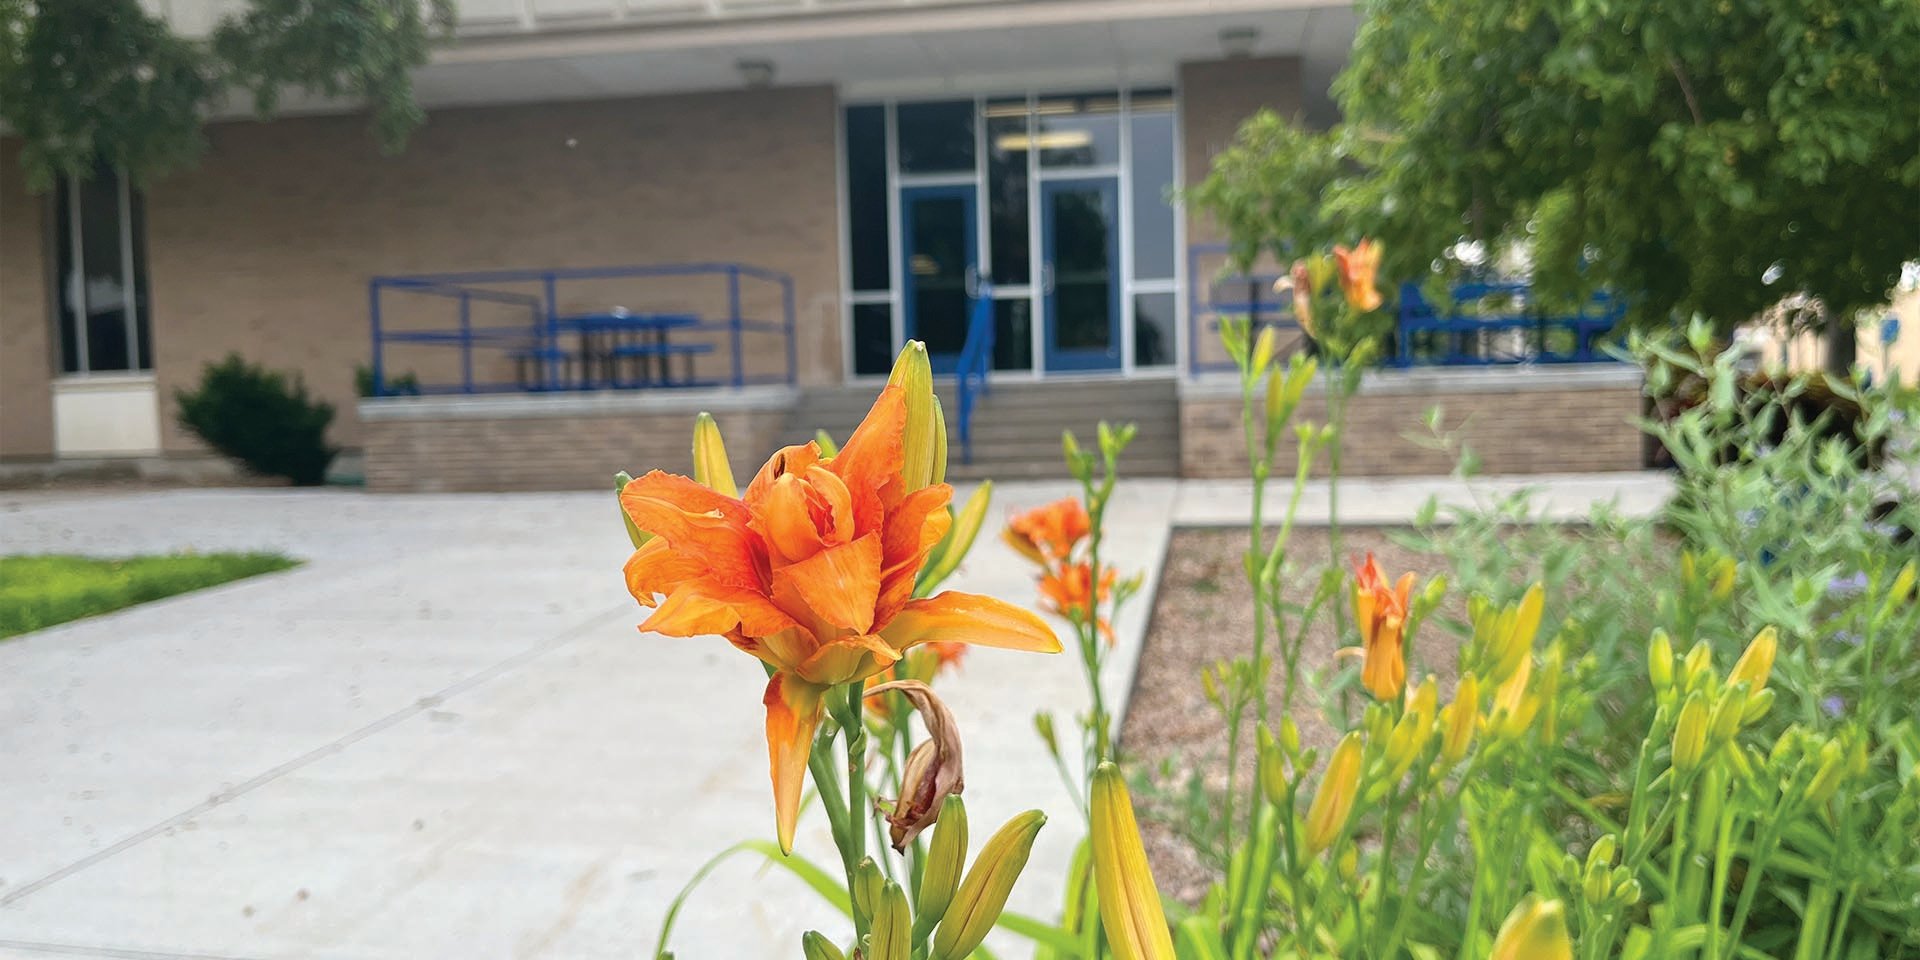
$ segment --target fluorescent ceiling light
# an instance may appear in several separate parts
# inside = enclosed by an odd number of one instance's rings
[[[1092,134],[1084,130],[1063,130],[1059,131],[1046,131],[1032,135],[1021,133],[1001,135],[995,139],[996,149],[1009,152],[1036,149],[1073,149],[1091,146]]]

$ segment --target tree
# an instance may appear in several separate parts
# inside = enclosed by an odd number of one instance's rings
[[[453,0],[252,0],[247,9],[223,18],[206,42],[176,36],[165,22],[144,12],[138,0],[0,0],[0,123],[23,140],[21,159],[31,187],[43,190],[61,176],[90,177],[101,164],[119,168],[141,182],[194,162],[204,145],[202,126],[209,111],[236,94],[250,95],[261,116],[273,113],[285,88],[300,88],[329,97],[358,99],[369,105],[372,129],[384,150],[398,150],[424,117],[413,99],[410,70],[427,62],[434,33],[451,30]]]
[[[1657,324],[1698,313],[1730,328],[1794,292],[1816,298],[1851,345],[1852,319],[1860,310],[1885,303],[1904,262],[1920,257],[1920,4],[1917,0],[1511,0],[1365,0],[1352,59],[1334,86],[1344,123],[1316,134],[1267,115],[1250,120],[1191,199],[1223,221],[1242,257],[1265,248],[1283,256],[1369,233],[1386,241],[1388,276],[1413,277],[1462,270],[1461,241],[1477,253],[1525,245],[1537,287],[1573,296],[1604,286],[1627,294],[1635,323]]]

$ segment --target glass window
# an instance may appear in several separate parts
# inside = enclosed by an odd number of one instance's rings
[[[995,331],[993,353],[993,369],[998,370],[1030,370],[1032,366],[1032,302],[1028,297],[995,299]]]
[[[1065,168],[1120,164],[1119,98],[1116,92],[1047,97],[1041,98],[1036,105],[1035,131],[1031,138],[1031,145],[1039,150],[1041,166],[1047,168]]]
[[[1162,366],[1173,363],[1176,345],[1177,308],[1175,293],[1140,293],[1134,297],[1135,314],[1133,330],[1136,367]]]
[[[989,154],[988,165],[990,276],[998,284],[1027,284],[1030,278],[1029,241],[1029,196],[1026,100],[990,101],[985,110]]]
[[[62,371],[69,373],[150,369],[142,205],[139,196],[118,172],[102,166],[88,179],[67,178],[59,183],[55,201],[55,241],[58,276],[58,299]]]
[[[853,350],[855,373],[860,374],[886,374],[891,370],[894,352],[891,319],[891,305],[886,303],[863,303],[853,305]]]
[[[902,104],[896,108],[899,166],[902,173],[939,173],[972,172],[975,167],[975,132],[976,112],[973,100],[947,102]]]
[[[1135,114],[1131,117],[1132,209],[1134,238],[1133,251],[1133,276],[1138,279],[1172,279],[1176,273],[1175,216],[1170,197],[1174,176],[1174,127],[1171,113]]]
[[[845,114],[850,262],[852,290],[887,290],[891,284],[888,251],[888,204],[887,191],[885,109],[879,106],[848,107]]]

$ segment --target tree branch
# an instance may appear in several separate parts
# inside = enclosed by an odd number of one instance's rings
[[[1696,96],[1686,73],[1684,69],[1676,57],[1669,55],[1667,61],[1671,71],[1677,81],[1695,125],[1704,126],[1705,121]]]

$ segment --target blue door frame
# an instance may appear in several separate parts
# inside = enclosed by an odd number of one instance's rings
[[[1044,283],[1045,366],[1048,371],[1080,371],[1117,370],[1122,367],[1122,342],[1121,265],[1119,261],[1119,236],[1120,224],[1117,176],[1045,180],[1041,183],[1042,241],[1047,279]],[[1059,342],[1059,310],[1057,255],[1058,226],[1055,215],[1055,199],[1057,194],[1097,192],[1107,217],[1106,237],[1108,332],[1107,347],[1060,347]]]
[[[901,249],[901,278],[903,313],[902,328],[906,339],[929,339],[922,335],[917,309],[914,237],[916,203],[923,200],[958,199],[963,205],[963,232],[962,249],[964,260],[962,281],[971,302],[978,275],[978,231],[976,186],[969,184],[904,187],[900,189]],[[956,369],[971,309],[970,301],[967,310],[960,311],[957,330],[939,332],[938,339],[929,341],[929,360],[933,373],[950,374]],[[955,337],[951,349],[942,349],[939,344]]]

